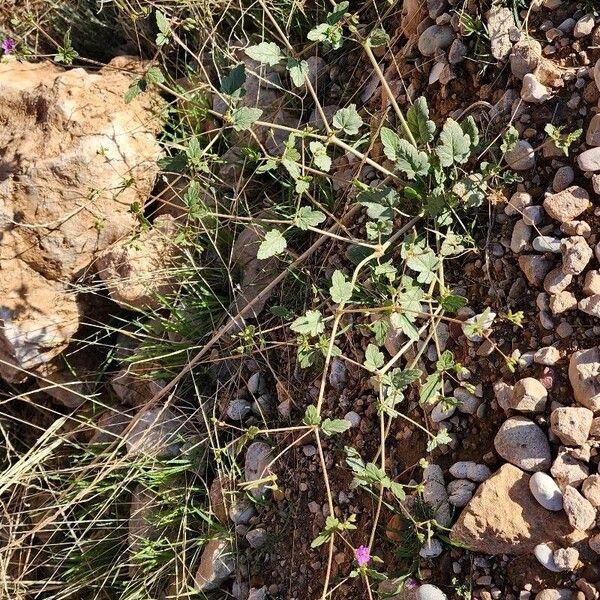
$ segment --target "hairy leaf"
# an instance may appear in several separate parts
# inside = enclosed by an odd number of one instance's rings
[[[257,62],[271,66],[277,65],[283,57],[281,50],[278,45],[273,42],[263,42],[245,49],[245,54]]]
[[[435,124],[429,117],[429,110],[425,97],[419,97],[411,107],[407,110],[407,123],[417,143],[426,144],[432,140],[436,129]]]
[[[455,164],[462,164],[467,161],[470,153],[471,143],[471,139],[468,134],[464,133],[459,124],[449,117],[444,125],[439,139],[440,143],[435,150],[443,167],[449,167]]]

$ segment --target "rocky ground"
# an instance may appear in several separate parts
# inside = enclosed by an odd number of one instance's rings
[[[0,66],[0,430],[4,439],[0,485],[0,598],[236,598],[240,600],[391,598],[398,600],[598,600],[600,596],[600,325],[600,11],[595,2],[411,0],[342,9],[345,50],[295,39],[285,19],[266,3],[242,13],[269,25],[247,31],[234,18],[152,3],[135,17],[137,39],[119,40],[113,58],[98,65],[95,56],[71,56],[65,39],[51,63],[14,14],[0,28],[6,34]],[[451,168],[466,177],[441,182],[453,191],[452,232],[424,198],[406,170],[400,177],[380,128],[402,126],[401,115],[422,95],[435,126],[470,116],[478,132],[473,154]],[[391,183],[404,194],[384,235],[364,238],[375,218],[359,193]],[[308,66],[297,86],[278,57],[253,55],[241,32],[257,43],[288,40]],[[387,257],[398,278],[360,280],[352,252],[362,241]],[[436,250],[434,277],[410,260],[405,234],[424,236]],[[386,365],[403,367],[402,401],[385,412]],[[417,332],[398,323],[391,308],[402,286],[420,295],[403,309]],[[389,36],[371,51],[345,43],[355,35],[360,41],[375,21]],[[299,207],[309,205],[324,218],[290,235]],[[314,335],[294,325],[312,310],[325,318]],[[338,130],[354,135],[363,135],[322,154]],[[260,108],[260,115],[242,127],[228,104],[238,111]],[[355,106],[361,124],[340,123],[339,108]],[[472,203],[465,182],[484,182],[481,201]],[[282,230],[284,246],[265,255],[265,241]],[[244,94],[230,86],[233,71],[245,67]],[[339,271],[351,293],[326,293]],[[316,161],[295,176],[310,140]],[[466,301],[452,309],[435,302],[449,293]],[[205,42],[204,22],[213,27],[214,47]],[[419,147],[430,158],[434,135]],[[411,271],[422,287],[405,283]],[[442,240],[457,244],[446,256]],[[218,55],[230,33],[231,49]],[[276,172],[263,159],[286,167]]]

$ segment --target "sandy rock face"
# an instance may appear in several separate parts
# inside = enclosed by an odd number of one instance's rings
[[[149,94],[125,105],[123,97],[132,80],[128,72],[140,68],[140,63],[120,56],[95,74],[81,69],[64,70],[49,62],[33,64],[11,61],[0,64],[0,149],[0,231],[2,238],[0,249],[0,358],[18,367],[0,366],[0,374],[9,380],[22,379],[18,368],[33,369],[60,353],[78,328],[80,312],[75,295],[66,291],[66,285],[89,265],[97,253],[131,232],[135,226],[135,216],[129,211],[133,202],[143,205],[153,185],[160,149],[155,138]]]
[[[600,410],[600,383],[597,376],[600,375],[600,351],[597,346],[588,349],[574,352],[571,357],[569,367],[569,377],[573,390],[577,402],[595,412]]]
[[[451,532],[452,539],[469,545],[472,550],[492,555],[499,554],[523,554],[531,552],[537,544],[556,540],[570,533],[572,529],[563,513],[552,513],[541,506],[534,498],[529,489],[529,475],[513,465],[504,464],[492,477],[481,484],[474,497],[463,511]]]

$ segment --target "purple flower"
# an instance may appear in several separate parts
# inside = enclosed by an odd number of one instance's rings
[[[417,588],[418,587],[418,583],[415,579],[411,578],[406,579],[405,587],[409,590],[413,590]]]
[[[16,44],[13,38],[5,38],[0,46],[4,52],[4,54],[9,54],[13,52],[15,48]]]
[[[367,565],[371,559],[370,554],[369,548],[362,545],[355,550],[355,556],[359,567],[363,567]]]

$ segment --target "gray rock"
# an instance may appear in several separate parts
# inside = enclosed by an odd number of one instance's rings
[[[600,114],[595,114],[592,118],[588,127],[586,134],[586,143],[588,146],[592,146],[596,147],[600,146]]]
[[[600,294],[594,294],[594,295],[581,299],[578,303],[578,308],[583,312],[600,319]]]
[[[572,594],[571,590],[567,589],[546,589],[541,591],[535,596],[535,600],[571,600]]]
[[[444,401],[436,403],[430,415],[432,422],[439,423],[450,418],[455,413],[456,409],[456,405],[453,404],[448,406]]]
[[[524,102],[535,104],[539,104],[544,102],[551,98],[551,94],[549,89],[537,79],[533,73],[529,73],[524,76],[521,91],[521,97]]]
[[[511,197],[506,205],[504,209],[505,214],[510,216],[521,215],[524,209],[532,205],[532,198],[530,194],[525,192],[515,192]]]
[[[215,539],[209,541],[203,549],[200,561],[200,565],[195,577],[195,582],[198,589],[203,592],[214,590],[227,580],[233,572],[235,568],[235,562],[227,541]]]
[[[551,294],[556,294],[565,290],[571,283],[573,278],[571,274],[563,273],[565,272],[559,267],[549,272],[546,276],[543,284],[545,291]]]
[[[542,285],[545,277],[553,267],[552,262],[545,257],[537,254],[521,254],[518,259],[518,263],[527,280],[530,284],[538,287]]]
[[[447,490],[450,504],[457,507],[464,507],[471,499],[476,488],[476,483],[465,479],[457,479],[448,483]]]
[[[258,527],[259,528],[252,529],[245,535],[246,539],[249,544],[253,549],[257,549],[263,546],[266,542],[268,538],[266,530],[264,528]]]
[[[525,207],[522,211],[522,217],[524,222],[528,225],[539,225],[543,221],[544,215],[544,210],[542,206],[536,205]]]
[[[450,65],[455,65],[461,63],[465,58],[468,52],[467,48],[463,42],[456,38],[452,43],[448,52],[448,61]]]
[[[563,264],[562,268],[565,273],[576,275],[581,273],[585,268],[591,259],[593,254],[592,250],[583,236],[572,236],[562,240],[561,244],[562,258]]]
[[[574,28],[573,33],[574,37],[577,39],[587,36],[591,34],[594,28],[595,24],[595,17],[591,14],[586,14],[577,21]]]
[[[530,240],[532,233],[532,227],[526,224],[523,219],[519,219],[515,224],[512,232],[510,248],[513,253],[517,254],[526,249]],[[559,250],[560,248],[560,241],[559,243]]]
[[[578,460],[565,448],[561,447],[555,460],[551,468],[551,474],[561,489],[564,490],[567,485],[578,486],[582,484],[585,479],[589,476],[589,471],[587,465]]]
[[[503,423],[494,439],[494,447],[500,456],[512,464],[526,471],[545,471],[551,467],[551,454],[548,440],[541,428],[532,421],[524,417],[511,417]]]
[[[438,556],[442,553],[443,549],[442,543],[436,538],[430,538],[422,547],[419,552],[419,555],[423,558],[427,559],[434,558]]]
[[[423,56],[430,57],[435,55],[436,51],[440,50],[444,50],[451,45],[455,38],[455,34],[451,27],[435,25],[431,25],[419,36],[418,45],[418,50]]]
[[[456,400],[458,400],[458,411],[465,414],[475,414],[482,401],[463,387],[458,387],[453,391],[453,395]]]
[[[534,250],[539,252],[561,253],[561,239],[551,236],[546,236],[542,235],[534,238],[532,245]]]
[[[430,584],[426,584],[419,587],[416,594],[416,600],[447,600],[446,594],[442,592],[439,588]]]
[[[248,448],[246,452],[245,463],[245,482],[252,482],[268,477],[269,473],[268,465],[272,459],[271,448],[266,444],[262,442],[253,442]],[[267,488],[267,484],[263,483],[251,490],[252,495],[256,498],[260,498],[264,496]]]
[[[555,563],[552,549],[547,544],[544,543],[536,545],[533,552],[537,560],[548,570],[554,572],[560,572],[561,568]]]
[[[527,37],[513,45],[510,55],[510,60],[511,70],[514,76],[519,79],[523,79],[525,75],[534,71],[538,65],[542,57],[542,49],[540,43],[529,37]]]
[[[354,411],[349,411],[351,412],[346,413],[344,417],[344,419],[350,422],[352,426],[353,427],[357,427],[360,425],[361,419],[360,415]]]
[[[268,591],[266,586],[262,586],[261,588],[250,588],[248,595],[247,600],[266,600],[267,596],[267,591]]]
[[[181,437],[184,432],[184,423],[174,412],[167,408],[162,407],[142,411],[136,418],[133,425],[125,437],[127,450],[130,456],[146,455],[151,456],[157,456],[165,458],[177,456],[181,450]]]
[[[540,471],[533,474],[529,481],[529,486],[532,494],[539,504],[548,510],[553,511],[559,511],[563,509],[562,493],[554,480],[550,476],[545,473]]]
[[[424,486],[423,491],[423,499],[434,509],[435,518],[438,523],[444,527],[450,526],[451,520],[450,506],[448,500],[448,495],[444,483],[444,479],[442,470],[438,465],[432,464],[424,468],[423,477]]]
[[[243,399],[233,399],[229,404],[227,411],[227,417],[232,420],[236,421],[240,421],[250,414],[251,410],[251,405],[247,400]]]
[[[561,357],[560,351],[556,348],[552,346],[539,348],[534,355],[534,362],[537,364],[541,364],[547,366],[552,366],[559,362]]]
[[[574,169],[570,166],[561,166],[556,172],[554,176],[552,186],[555,193],[558,193],[566,189],[571,185],[574,180]]]
[[[347,372],[344,360],[334,357],[331,362],[330,366],[329,379],[329,383],[335,388],[339,390],[343,388],[346,383],[347,376]]]
[[[498,60],[505,60],[511,52],[512,44],[509,34],[511,30],[515,25],[513,14],[511,10],[507,8],[495,5],[488,11],[487,27],[491,44],[491,51],[494,58]]]
[[[597,346],[584,350],[577,351],[572,354],[569,365],[569,379],[577,402],[595,412],[600,411],[600,352]]]
[[[586,531],[594,526],[596,518],[596,510],[587,499],[583,496],[572,486],[567,486],[564,491],[563,496],[563,506],[572,527],[581,531]]]
[[[525,140],[519,140],[516,147],[506,152],[504,158],[508,166],[513,169],[518,171],[529,170],[535,166],[535,151],[529,142]],[[600,171],[600,166],[596,169]]]
[[[600,147],[594,147],[579,154],[577,158],[577,162],[580,169],[585,172],[595,172],[600,171]]]

